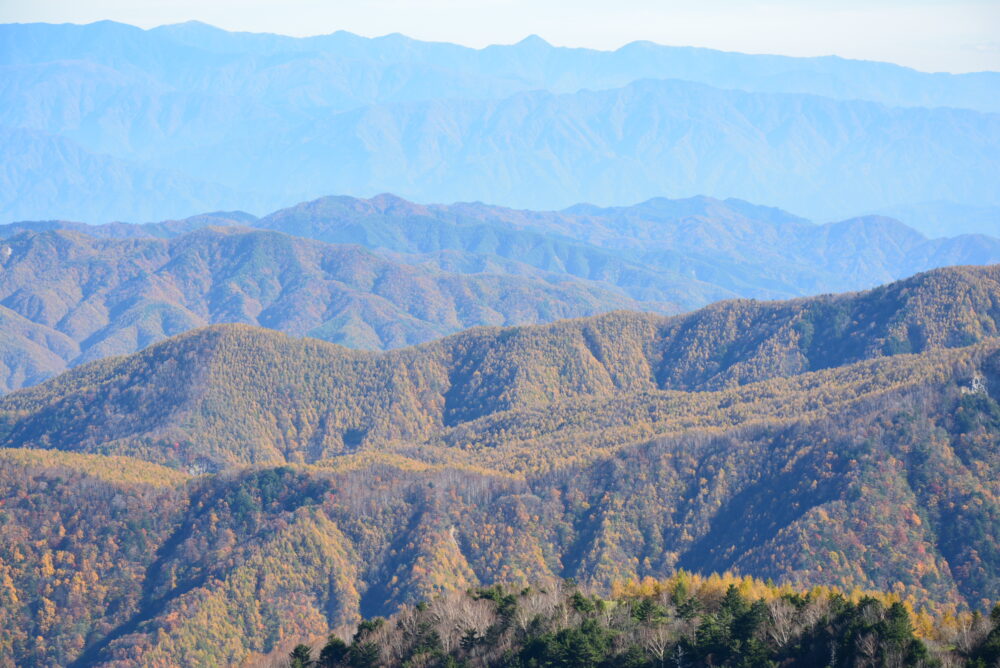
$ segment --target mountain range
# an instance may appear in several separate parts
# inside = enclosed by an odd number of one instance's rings
[[[9,387],[36,382],[72,364],[107,356],[132,352],[162,338],[214,322],[250,322],[300,335],[318,336],[358,347],[382,349],[420,342],[475,325],[548,321],[637,305],[633,300],[595,284],[537,276],[446,274],[386,260],[356,246],[322,244],[271,232],[209,228],[167,241],[155,239],[102,240],[68,231],[16,236],[5,248],[12,254],[2,273],[5,384]]]
[[[94,361],[0,400],[0,613],[0,647],[17,662],[89,665],[230,664],[279,646],[285,637],[309,638],[441,592],[496,582],[543,583],[570,577],[592,588],[685,570],[747,572],[804,587],[819,585],[888,590],[928,609],[981,608],[1000,596],[1000,514],[996,441],[1000,428],[1000,266],[939,269],[865,292],[777,302],[729,301],[678,317],[622,312],[546,325],[474,329],[423,345],[386,352],[366,352],[247,325],[218,325],[182,334],[130,355]]]
[[[728,420],[742,410],[717,412],[721,406],[759,398],[739,395],[740,387],[814,372],[829,375],[828,381],[810,380],[801,390],[826,392],[825,411],[852,373],[893,374],[923,363],[909,356],[938,349],[962,348],[998,336],[1000,264],[989,267],[939,270],[868,292],[781,302],[730,301],[677,317],[625,312],[523,328],[478,328],[420,346],[382,353],[358,351],[311,339],[296,339],[264,329],[232,324],[197,330],[128,356],[103,359],[1,400],[0,409],[17,417],[5,438],[22,446],[42,441],[60,449],[132,455],[180,467],[187,448],[210,470],[259,463],[314,462],[371,448],[427,446],[431,461],[473,461],[516,455],[505,469],[521,470],[529,453],[540,467],[558,466],[555,452],[532,449],[548,436],[578,449],[591,440],[615,442],[601,432],[690,418],[690,426]],[[798,414],[801,408],[786,401],[771,405],[764,396],[757,416]],[[643,403],[659,396],[664,402],[635,425],[630,396]],[[132,388],[171,399],[142,405]],[[888,365],[865,365],[865,361],[904,353],[904,360]],[[96,386],[102,387],[101,412],[86,412]],[[588,429],[570,438],[566,427],[581,418]],[[450,447],[466,441],[478,444],[478,454]],[[858,364],[863,371],[828,371]],[[771,395],[795,391],[794,384]],[[560,420],[555,405],[568,413]],[[692,393],[686,401],[675,392]],[[721,392],[714,403],[709,392]]]
[[[560,208],[582,201],[617,206],[657,196],[683,197],[701,194],[769,203],[823,221],[870,213],[906,211],[909,222],[931,237],[974,231],[997,234],[1000,73],[929,74],[891,65],[839,59],[759,56],[637,43],[609,52],[554,47],[537,38],[478,50],[413,40],[397,34],[371,40],[344,32],[309,39],[227,32],[198,23],[146,30],[103,21],[92,25],[9,24],[0,27],[0,153],[6,166],[0,181],[0,215],[6,219],[81,218],[89,222],[185,217],[199,211],[245,207],[259,214],[335,191],[365,197],[387,190],[418,201],[482,200],[517,207]]]
[[[1000,72],[929,73],[877,62],[742,54],[637,42],[612,51],[556,47],[539,37],[478,49],[393,35],[369,38],[343,32],[304,38],[232,32],[195,22],[144,29],[104,20],[90,25],[0,24],[0,666],[246,666],[277,667],[474,666],[954,666],[987,668],[1000,651]]]
[[[559,212],[535,212],[473,204],[421,206],[387,194],[368,200],[331,196],[260,217],[238,212],[221,212],[161,223],[90,225],[60,221],[26,222],[0,226],[0,331],[4,332],[0,369],[0,390],[29,386],[82,362],[135,351],[164,338],[212,323],[242,322],[365,349],[389,349],[427,341],[473,326],[541,323],[624,308],[674,314],[732,298],[770,299],[861,289],[943,265],[1000,263],[1000,240],[978,234],[929,240],[896,220],[870,217],[817,226],[783,211],[733,199],[652,200],[630,207],[600,208],[582,204]]]

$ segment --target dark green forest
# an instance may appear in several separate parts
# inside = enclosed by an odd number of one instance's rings
[[[363,620],[352,633],[334,634],[315,648],[303,643],[295,646],[284,661],[272,659],[269,663],[297,668],[325,668],[387,666],[470,666],[579,668],[709,666],[769,667],[778,666],[826,666],[832,668],[859,666],[994,666],[1000,659],[1000,605],[988,617],[978,614],[931,616],[918,613],[892,596],[871,592],[850,594],[821,586],[802,592],[749,578],[714,575],[705,579],[682,571],[667,581],[650,580],[619,587],[612,597],[587,595],[570,581],[544,587],[505,588],[500,586],[448,593],[407,607],[388,618],[378,617]]]

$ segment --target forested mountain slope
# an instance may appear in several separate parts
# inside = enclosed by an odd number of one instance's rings
[[[65,221],[23,221],[0,226],[0,237],[12,237],[18,233],[69,230],[103,238],[174,237],[209,225],[255,227],[336,244],[357,244],[411,263],[428,264],[459,273],[477,273],[486,269],[519,274],[534,268],[613,284],[638,300],[669,301],[691,309],[725,297],[779,298],[862,289],[936,267],[963,264],[990,264],[1000,259],[1000,239],[972,234],[929,239],[897,220],[872,215],[818,226],[788,212],[733,199],[724,201],[702,196],[676,200],[657,198],[626,207],[603,208],[581,203],[560,211],[520,210],[474,203],[420,205],[387,193],[366,200],[345,196],[325,197],[274,212],[260,219],[244,212],[215,212],[183,219],[136,225],[124,223],[89,225]]]
[[[120,222],[97,224],[90,224],[64,220],[20,221],[0,225],[0,238],[11,237],[23,232],[71,231],[99,238],[130,238],[151,237],[168,239],[206,227],[252,226],[257,217],[242,211],[229,211],[200,214],[179,220],[168,220],[155,223],[144,223],[140,224]]]
[[[611,287],[532,270],[516,274],[483,273],[461,275],[399,263],[352,245],[330,245],[271,232],[232,228],[207,228],[167,240],[144,237],[120,239],[97,238],[77,231],[58,230],[17,234],[0,245],[0,330],[3,334],[0,389],[7,390],[34,383],[81,362],[134,351],[166,337],[215,322],[245,322],[365,348],[395,347],[425,341],[471,326],[544,322],[638,305]],[[651,309],[679,310],[670,304],[648,304]],[[169,226],[152,229],[164,233]]]
[[[891,355],[965,346],[997,336],[1000,317],[1000,267],[940,269],[867,292],[782,302],[731,301],[673,318],[626,312],[529,328],[470,330],[430,344],[382,354],[355,351],[313,340],[295,340],[271,331],[226,325],[188,333],[128,357],[99,361],[0,400],[0,409],[9,416],[7,444],[39,444],[92,451],[145,452],[156,460],[182,464],[164,445],[170,443],[187,457],[206,458],[215,466],[256,462],[313,461],[355,450],[380,449],[391,443],[447,442],[458,445],[467,430],[526,430],[524,415],[502,422],[506,411],[539,411],[550,421],[561,401],[566,411],[581,411],[580,402],[646,402],[663,399],[669,417],[670,391],[740,391],[749,384],[787,378],[790,385],[809,382],[795,376],[829,368],[831,376],[811,386],[829,392],[839,367]],[[103,397],[101,412],[84,410],[96,391]],[[152,402],[138,399],[161,393],[171,399]],[[636,429],[630,417],[608,417]],[[559,433],[558,419],[544,432]],[[657,410],[639,423],[656,422]],[[877,364],[860,377],[882,368]]]
[[[703,573],[733,570],[806,587],[818,584],[890,590],[920,606],[989,608],[1000,596],[1000,474],[997,441],[1000,430],[1000,266],[936,270],[868,292],[773,303],[732,301],[675,318],[623,312],[535,327],[476,329],[413,348],[373,354],[247,326],[216,326],[175,337],[133,355],[94,362],[0,400],[0,574],[3,653],[20,663],[92,665],[227,664],[282,647],[285,638],[310,638],[440,592],[497,582],[543,583],[569,577],[602,592],[621,580],[668,576],[681,568]]]
[[[697,430],[620,448],[615,456],[562,470],[515,477],[451,466],[428,466],[407,458],[339,459],[322,468],[297,466],[225,472],[165,490],[169,475],[114,483],[102,456],[16,450],[3,454],[2,564],[4,641],[18,661],[86,665],[114,659],[123,665],[226,664],[279,647],[283,637],[312,638],[365,615],[382,614],[438,592],[497,582],[548,584],[566,576],[603,591],[623,579],[668,575],[680,566],[700,572],[733,569],[806,587],[818,584],[885,589],[938,610],[967,603],[980,610],[1000,596],[996,442],[1000,409],[992,396],[962,394],[973,373],[985,368],[995,385],[998,353],[996,346],[934,361],[925,353],[919,367],[904,369],[905,379],[927,365],[936,368],[933,378],[830,405],[829,417],[764,420],[753,408],[753,426]],[[101,601],[82,598],[74,582],[101,582]]]
[[[817,226],[785,212],[736,200],[653,200],[629,207],[605,209],[582,204],[560,212],[521,211],[475,204],[421,206],[386,194],[367,200],[333,196],[276,212],[262,219],[240,212],[215,212],[186,219],[139,225],[120,223],[93,226],[62,221],[21,222],[0,227],[0,329],[3,333],[0,390],[35,384],[73,365],[109,355],[130,353],[159,340],[213,322],[244,322],[366,349],[385,349],[423,342],[470,326],[536,323],[629,307],[672,314],[733,297],[773,298],[860,289],[941,265],[1000,262],[1000,239],[971,235],[929,240],[899,222],[875,217]]]

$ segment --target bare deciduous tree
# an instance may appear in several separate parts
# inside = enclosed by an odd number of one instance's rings
[[[786,646],[797,633],[795,618],[796,614],[796,609],[791,603],[783,598],[775,598],[768,603],[769,621],[767,628],[768,636],[780,647]]]
[[[661,668],[666,665],[669,650],[673,643],[676,636],[674,630],[666,624],[658,624],[650,628],[643,628],[641,639],[643,648],[656,662]]]

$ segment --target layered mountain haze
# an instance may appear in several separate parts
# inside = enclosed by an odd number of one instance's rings
[[[704,196],[678,200],[656,198],[632,206],[605,208],[581,204],[556,212],[516,210],[474,203],[423,206],[386,194],[367,200],[345,197],[327,197],[273,213],[251,224],[333,243],[358,243],[369,247],[413,255],[436,262],[440,251],[460,251],[512,258],[544,269],[614,283],[636,298],[670,300],[690,309],[727,296],[778,298],[863,289],[932,268],[960,264],[989,264],[1000,260],[1000,243],[993,237],[974,235],[929,239],[897,220],[872,215],[818,226],[786,211],[733,199],[722,201]],[[655,283],[647,275],[658,270],[662,277]],[[692,278],[703,284],[677,285]],[[707,292],[704,284],[718,288]]]
[[[583,200],[605,203],[628,203],[659,195],[681,197],[701,193],[771,203],[823,220],[905,203],[918,191],[921,197],[996,206],[997,182],[987,176],[998,171],[1000,116],[953,109],[894,109],[871,103],[843,102],[811,97],[725,91],[683,81],[638,81],[620,89],[561,94],[529,92],[499,101],[431,102],[367,108],[316,120],[303,135],[278,135],[267,149],[285,174],[301,169],[295,185],[311,187],[311,192],[370,193],[373,184],[408,197],[433,201],[474,199],[532,208],[564,207]],[[248,170],[232,183],[239,188],[264,187],[264,175]],[[197,179],[220,167],[219,156],[191,155],[206,170]],[[281,149],[302,143],[302,151],[281,154]]]
[[[151,220],[242,206],[258,214],[335,191],[363,197],[387,190],[421,201],[481,200],[519,207],[558,208],[582,201],[619,205],[654,197],[704,194],[769,203],[824,221],[870,212],[908,211],[927,235],[1000,231],[993,209],[999,206],[1000,73],[928,74],[882,63],[747,55],[637,43],[612,52],[556,48],[537,38],[479,50],[412,40],[397,34],[371,40],[344,33],[305,39],[227,32],[191,23],[149,30],[107,22],[84,26],[34,24],[1,26],[0,126],[6,128],[2,154],[7,168],[0,183],[0,214],[8,219],[43,218]]]
[[[205,182],[171,169],[160,169],[99,152],[88,151],[75,141],[30,130],[0,126],[0,151],[4,157],[4,169],[0,176],[0,215],[6,221],[25,217],[16,202],[30,202],[28,209],[53,217],[76,218],[78,205],[94,222],[129,217],[144,219],[174,216],[179,217],[206,209],[209,202],[252,203],[261,201],[250,193],[237,194],[231,189],[212,182]]]
[[[388,194],[368,200],[333,196],[281,210],[260,219],[242,212],[219,212],[159,223],[90,225],[58,221],[24,222],[0,226],[0,315],[5,338],[0,389],[14,389],[40,381],[80,362],[131,352],[169,336],[216,322],[242,322],[365,349],[386,349],[424,342],[471,326],[531,324],[628,308],[671,314],[689,310],[723,299],[742,297],[769,299],[864,288],[938,266],[1000,262],[1000,240],[975,235],[929,240],[896,220],[870,217],[817,226],[782,210],[702,197],[685,200],[654,199],[631,207],[601,208],[582,204],[560,212],[535,212],[472,204],[421,206]]]
[[[308,638],[440,592],[493,582],[538,583],[569,577],[603,591],[622,579],[667,576],[680,567],[701,572],[735,570],[809,587],[817,584],[888,589],[930,608],[986,605],[1000,595],[1000,513],[996,441],[1000,428],[1000,266],[938,270],[864,293],[774,303],[728,302],[681,317],[620,313],[541,326],[473,330],[414,348],[373,354],[244,325],[215,326],[176,337],[133,355],[94,362],[0,400],[3,506],[4,646],[22,661],[89,664],[234,663],[275,648],[285,636]],[[79,577],[105,581],[101,596],[83,599],[71,589]],[[71,560],[98,535],[109,536],[88,559]],[[43,648],[27,640],[41,633],[49,640]],[[188,480],[184,472],[219,471]],[[55,488],[60,500],[40,503]],[[55,583],[35,591],[41,576]]]
[[[184,83],[199,92],[245,93],[262,90],[261,82],[272,82],[263,92],[291,98],[295,103],[351,108],[365,104],[449,97],[495,97],[519,91],[549,89],[556,92],[616,88],[639,79],[687,79],[716,87],[761,92],[802,93],[838,99],[875,101],[889,106],[958,107],[1000,113],[995,88],[999,74],[990,72],[955,75],[926,73],[890,64],[832,58],[802,58],[720,52],[709,49],[667,46],[638,41],[613,52],[555,47],[534,35],[516,44],[474,49],[446,43],[423,42],[397,34],[371,39],[345,32],[306,38],[225,31],[196,21],[144,30],[108,20],[86,25],[10,24],[3,26],[3,62],[15,67],[50,62],[85,68],[78,60],[115,68],[126,63],[134,66],[133,81],[146,71],[173,85]],[[310,75],[294,80],[274,76],[290,65],[305,65]],[[220,69],[197,71],[206,62]],[[408,84],[415,77],[420,85]]]
[[[635,42],[613,51],[555,47],[538,37],[477,49],[392,35],[370,39],[345,32],[303,38],[231,32],[196,22],[145,29],[104,20],[90,25],[0,23],[0,666],[347,668],[661,668],[665,666],[990,668],[1000,655],[1000,73],[932,74],[878,62],[742,54]],[[889,26],[870,24],[857,37],[891,40]]]

